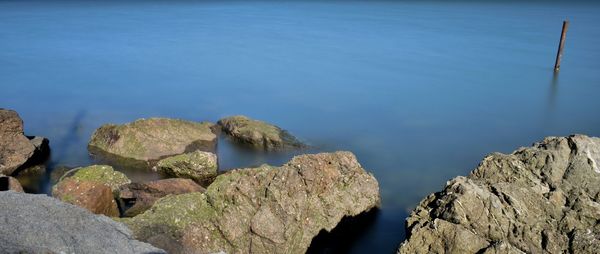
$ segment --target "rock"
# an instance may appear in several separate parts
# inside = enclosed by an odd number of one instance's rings
[[[108,185],[102,183],[90,181],[82,181],[71,178],[67,178],[56,185],[53,189],[53,196],[65,202],[82,207],[96,214],[101,214],[112,217],[117,217],[120,215],[119,210],[112,191]]]
[[[24,191],[21,185],[17,179],[13,177],[2,175],[0,175],[0,191],[7,191],[11,190],[17,192],[24,192]]]
[[[260,121],[251,119],[245,116],[234,116],[220,119],[217,124],[221,126],[223,131],[238,141],[255,147],[267,150],[281,150],[306,147],[305,145],[292,135],[286,131],[276,126]]]
[[[91,166],[73,169],[63,175],[57,184],[52,187],[52,195],[62,201],[85,208],[94,213],[117,217],[119,216],[119,209],[115,199],[119,197],[119,190],[121,186],[132,182],[122,173],[114,170],[111,166],[101,165],[93,165]]]
[[[58,166],[57,166],[51,171],[50,176],[50,180],[51,184],[56,184],[66,173],[75,168],[76,167],[70,167],[62,165]]]
[[[102,126],[95,131],[88,145],[89,152],[100,158],[105,158],[111,162],[127,164],[134,164],[142,162],[152,162],[170,156],[198,150],[213,152],[216,146],[216,136],[212,131],[213,124],[206,122],[200,123],[174,119],[160,118],[152,118],[148,119],[142,119],[122,125],[116,125],[110,124]]]
[[[443,191],[431,195],[424,199],[407,219],[407,238],[399,248],[399,253],[598,253],[600,246],[600,172],[598,166],[600,162],[600,139],[579,135],[565,137],[549,137],[529,148],[521,148],[508,155],[496,153],[488,156],[481,163],[468,177],[457,177],[448,182]]]
[[[120,216],[118,206],[115,200],[119,195],[119,190],[121,186],[132,182],[122,173],[114,170],[112,167],[104,165],[93,165],[87,167],[77,168],[66,173],[52,189],[52,195],[62,201],[83,207],[94,213],[99,214],[116,217]]]
[[[313,238],[322,230],[331,231],[343,217],[357,215],[378,206],[380,202],[379,188],[377,180],[363,169],[351,152],[337,152],[297,156],[281,167],[263,166],[255,168],[233,170],[218,176],[205,193],[193,193],[167,196],[157,201],[151,209],[135,217],[122,220],[133,230],[136,238],[148,242],[165,249],[170,253],[207,253],[223,251],[229,253],[305,253]]]
[[[26,192],[33,193],[41,193],[46,171],[46,167],[44,164],[40,164],[23,169],[18,171],[14,176],[22,185]]]
[[[45,195],[33,195],[9,191],[0,193],[0,218],[5,218],[2,223],[2,233],[0,237],[0,247],[2,253],[146,253],[166,253],[146,243],[140,242],[132,238],[130,230],[122,224],[103,216],[92,214],[81,208],[61,202]]]
[[[38,156],[42,158],[47,158],[50,154],[49,141],[47,138],[38,136],[29,136],[28,138],[29,138],[31,143],[34,147],[35,148],[34,153],[37,157]]]
[[[189,179],[171,178],[173,179],[167,179],[154,181],[143,183],[132,183],[121,186],[120,191],[120,197],[130,208],[126,209],[124,215],[128,217],[132,217],[145,211],[151,207],[158,199],[168,195],[184,194],[194,192],[204,192],[205,189],[193,181]]]
[[[200,183],[216,178],[218,168],[217,163],[217,157],[214,153],[199,151],[194,151],[194,152],[168,157],[159,161],[158,162],[154,169],[169,176],[183,178],[189,178]]]
[[[46,159],[49,151],[47,139],[40,137],[33,137],[29,138],[23,134],[23,121],[15,111],[4,109],[0,109],[0,174],[11,175],[16,171],[27,165],[33,165],[41,162]]]
[[[131,182],[126,175],[120,172],[114,170],[111,166],[103,165],[93,165],[91,166],[83,167],[74,169],[68,172],[62,176],[62,179],[59,179],[59,183],[64,180],[69,179],[77,180],[81,182],[92,182],[104,184],[108,186],[112,190],[116,197],[118,196],[119,188],[123,185],[127,184]]]

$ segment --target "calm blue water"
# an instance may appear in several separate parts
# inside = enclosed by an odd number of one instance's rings
[[[77,166],[92,163],[87,155],[86,144],[93,130],[104,123],[124,123],[143,117],[159,116],[215,121],[224,115],[243,114],[278,124],[315,146],[315,151],[351,150],[379,180],[383,199],[382,210],[355,226],[351,237],[326,240],[320,251],[374,252],[393,253],[404,237],[404,217],[427,194],[441,189],[447,179],[470,172],[486,154],[494,151],[509,152],[550,135],[586,134],[600,137],[600,5],[590,3],[406,2],[220,2],[165,1],[57,2],[0,1],[0,106],[17,110],[25,120],[27,134],[49,136],[53,152],[49,168],[59,165]],[[222,169],[268,163],[279,164],[288,160],[292,154],[265,154],[244,152],[222,140],[218,150]],[[562,22],[566,18],[571,20],[561,74],[553,77],[552,69]]]

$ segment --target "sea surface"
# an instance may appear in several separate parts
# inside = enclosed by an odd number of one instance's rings
[[[312,152],[346,150],[354,152],[363,166],[375,175],[381,185],[382,209],[348,223],[332,234],[322,234],[310,250],[317,253],[393,253],[404,238],[404,221],[409,212],[428,194],[442,189],[446,181],[455,176],[468,174],[486,154],[497,151],[507,153],[552,135],[559,136],[579,133],[600,137],[600,5],[592,2],[404,1],[0,1],[0,107],[17,110],[24,120],[27,135],[47,136],[53,152],[47,168],[88,165],[95,162],[89,158],[86,146],[93,131],[104,123],[126,123],[136,119],[159,116],[201,121],[216,121],[221,117],[242,114],[279,125],[313,146]],[[293,157],[293,153],[272,154],[241,149],[222,138],[218,147],[220,170],[264,164],[281,164]],[[570,19],[562,68],[558,76],[552,73],[563,19]],[[128,173],[135,181],[154,179],[154,174]]]

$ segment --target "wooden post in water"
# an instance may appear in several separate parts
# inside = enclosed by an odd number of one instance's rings
[[[566,19],[563,23],[561,36],[560,39],[560,43],[558,49],[556,60],[554,68],[554,71],[557,72],[560,70],[560,64],[562,59],[563,51],[564,46],[566,38],[566,34],[569,26],[569,21],[567,20]]]

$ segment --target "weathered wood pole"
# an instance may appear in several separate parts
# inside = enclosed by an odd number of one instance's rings
[[[560,70],[560,64],[562,59],[563,51],[564,46],[566,38],[566,34],[569,26],[569,22],[570,21],[567,20],[563,21],[562,31],[560,39],[560,43],[558,49],[556,60],[554,68],[554,71],[557,72]]]

